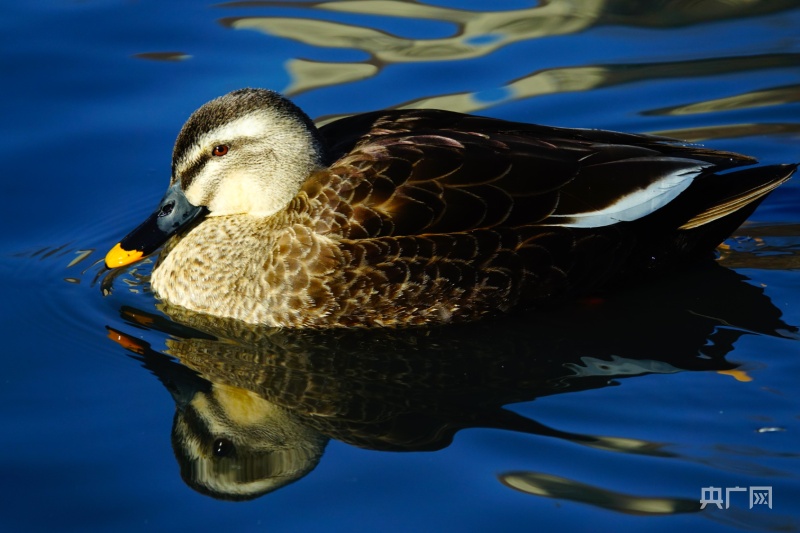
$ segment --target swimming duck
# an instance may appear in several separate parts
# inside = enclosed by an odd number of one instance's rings
[[[162,248],[151,275],[152,290],[168,304],[201,313],[271,326],[301,328],[400,326],[470,321],[705,257],[748,217],[766,195],[789,178],[798,165],[773,165],[723,172],[757,162],[749,156],[703,148],[666,138],[588,129],[568,129],[507,121],[440,110],[387,110],[346,117],[318,128],[302,110],[278,93],[262,89],[241,89],[208,102],[190,116],[174,144],[171,184],[156,210],[106,255],[107,268],[126,266]]]

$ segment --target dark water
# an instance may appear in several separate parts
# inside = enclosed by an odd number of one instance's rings
[[[800,181],[783,185],[720,250],[719,266],[609,294],[599,301],[474,326],[410,335],[269,335],[228,324],[179,326],[164,319],[146,285],[148,264],[115,278],[113,294],[104,298],[95,279],[104,251],[144,217],[167,186],[172,140],[188,114],[206,100],[244,85],[284,90],[313,117],[328,117],[386,107],[438,107],[524,121],[666,134],[755,156],[767,164],[800,160],[800,11],[792,1],[724,2],[589,0],[543,3],[512,1],[491,5],[475,1],[232,2],[219,4],[98,1],[14,3],[4,8],[0,54],[3,158],[0,258],[4,371],[0,377],[0,415],[4,452],[0,461],[0,527],[3,531],[189,529],[270,530],[540,530],[598,528],[796,530],[800,525],[800,396],[798,392]],[[193,417],[241,405],[238,454],[202,471],[217,481],[280,475],[300,481],[248,502],[219,501],[185,484],[170,441],[173,424],[191,434]],[[728,509],[699,508],[703,488],[732,489]],[[284,429],[278,436],[254,434],[247,425],[267,418]],[[771,487],[772,507],[749,503],[751,487]],[[207,449],[228,444],[193,435]],[[175,404],[193,407],[174,419]]]

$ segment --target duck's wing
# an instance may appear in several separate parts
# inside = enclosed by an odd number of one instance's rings
[[[698,179],[729,168],[755,163],[752,158],[728,152],[718,152],[664,138],[596,130],[567,129],[510,122],[435,110],[375,112],[339,120],[320,129],[332,156],[331,174],[337,178],[335,187],[346,219],[340,226],[344,238],[367,238],[404,235],[447,234],[502,227],[544,227],[595,228],[642,219],[674,201]],[[706,206],[706,215],[689,212],[676,225],[698,223],[715,216],[715,206]],[[730,202],[717,213],[724,213],[760,193],[752,191]]]
[[[314,212],[316,229],[337,238],[337,252],[348,266],[343,282],[329,288],[341,305],[342,324],[369,324],[372,311],[384,309],[384,324],[414,324],[469,319],[572,291],[588,290],[614,279],[623,279],[707,254],[736,228],[770,190],[789,178],[795,167],[776,165],[718,173],[756,160],[737,154],[714,151],[668,139],[595,130],[572,130],[507,122],[440,111],[396,111],[351,117],[322,128],[334,161],[306,185],[309,213]]]

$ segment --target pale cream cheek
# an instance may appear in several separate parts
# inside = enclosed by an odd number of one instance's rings
[[[223,180],[219,179],[210,179],[206,176],[199,176],[185,193],[188,200],[194,205],[208,207],[210,216],[219,216],[235,214],[256,213],[263,209],[265,191],[252,171],[227,169]]]
[[[251,175],[245,172],[228,174],[225,178],[224,185],[218,188],[210,199],[208,206],[211,216],[248,213],[255,213],[259,210],[259,206],[263,201],[263,192]]]

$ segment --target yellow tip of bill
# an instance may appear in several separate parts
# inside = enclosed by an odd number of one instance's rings
[[[135,250],[131,251],[124,250],[118,242],[107,254],[105,260],[106,266],[111,269],[128,265],[139,260],[143,257],[143,252]]]

